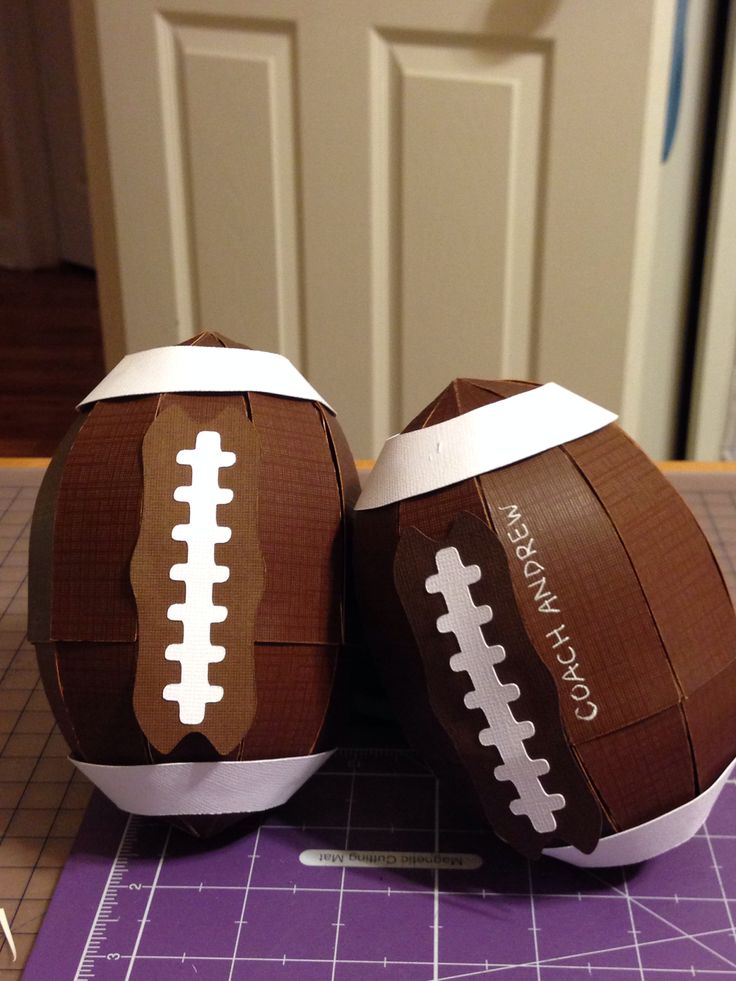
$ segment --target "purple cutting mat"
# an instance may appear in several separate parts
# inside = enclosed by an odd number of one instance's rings
[[[585,872],[548,860],[529,865],[483,831],[462,825],[442,800],[435,780],[408,751],[343,751],[258,830],[224,841],[202,844],[152,821],[127,817],[96,796],[55,893],[23,978],[27,981],[58,979],[244,981],[427,981],[499,976],[510,981],[591,977],[598,980],[736,977],[736,781],[728,783],[705,829],[680,849],[636,868]],[[477,870],[311,867],[300,862],[305,849],[473,853],[483,858]]]

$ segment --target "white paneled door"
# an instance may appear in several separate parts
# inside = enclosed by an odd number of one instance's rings
[[[339,411],[357,456],[372,456],[388,433],[401,427],[454,376],[554,379],[619,411],[634,434],[658,411],[666,431],[670,406],[647,404],[648,374],[658,369],[644,356],[653,326],[648,321],[662,143],[674,20],[672,0],[165,0],[76,0],[75,16],[93,187],[98,262],[109,354],[177,341],[201,329],[215,329],[248,344],[288,354]]]

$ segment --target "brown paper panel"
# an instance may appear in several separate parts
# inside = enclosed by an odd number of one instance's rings
[[[736,701],[736,664],[732,662],[720,673],[687,698],[683,707],[693,748],[698,778],[698,787],[700,791],[707,789],[736,756],[736,719],[733,712]]]
[[[319,413],[328,436],[343,499],[343,511],[347,514],[351,512],[360,494],[361,489],[360,482],[352,453],[343,431],[337,419],[318,403],[314,405]]]
[[[438,723],[430,705],[425,673],[412,631],[394,585],[393,565],[399,539],[398,519],[399,505],[391,505],[379,509],[354,512],[354,576],[356,593],[359,598],[363,625],[370,652],[378,666],[395,713],[403,728],[407,739],[418,754],[426,760],[443,782],[445,796],[480,820],[483,815],[469,775],[449,736]]]
[[[465,384],[474,388],[480,392],[485,393],[482,404],[496,401],[500,398],[504,398],[540,387],[539,383],[521,380],[506,379],[502,380],[472,379],[461,379]]]
[[[67,458],[58,495],[54,539],[52,625],[52,638],[62,640],[87,640],[99,642],[131,642],[136,638],[137,623],[134,599],[129,580],[129,565],[138,534],[142,494],[141,441],[156,413],[158,396],[98,402],[90,411]]]
[[[654,818],[690,800],[696,792],[692,761],[686,726],[679,705],[657,715],[578,747],[577,752],[586,771],[598,790],[601,800],[615,830],[623,830]]]
[[[133,709],[133,690],[136,655],[136,644],[105,644],[60,642],[56,644],[59,676],[65,705],[74,723],[80,756],[88,762],[108,764],[140,764],[151,761],[146,742],[137,722]]]
[[[29,607],[28,640],[33,643],[48,642],[51,636],[51,615],[52,607],[54,532],[58,494],[68,454],[86,417],[80,414],[66,433],[44,475],[34,507],[29,546]]]
[[[352,517],[354,505],[360,493],[361,487],[353,456],[339,422],[329,411],[317,404],[329,441],[339,483],[342,508],[342,553],[341,650],[336,667],[329,705],[319,737],[314,747],[315,752],[331,748],[339,744],[347,724],[352,694],[357,691],[365,680],[367,658],[352,575]],[[341,548],[339,535],[335,542],[336,552]]]
[[[402,533],[394,566],[394,579],[423,661],[432,709],[468,768],[491,825],[501,837],[527,856],[537,856],[554,841],[565,841],[590,852],[599,838],[601,818],[597,804],[568,746],[562,729],[555,683],[527,637],[518,612],[503,547],[484,521],[465,513],[459,516],[445,538],[438,542],[411,528]],[[463,699],[473,686],[468,673],[452,671],[449,659],[460,650],[455,635],[439,633],[436,621],[448,610],[444,596],[427,592],[426,579],[436,572],[436,552],[451,545],[457,549],[464,566],[475,565],[481,570],[481,579],[469,587],[475,605],[489,605],[493,618],[481,627],[486,643],[503,645],[507,657],[493,668],[502,684],[517,684],[521,694],[508,706],[516,721],[532,721],[535,735],[523,741],[524,749],[532,760],[546,759],[550,771],[539,779],[546,792],[563,795],[566,806],[554,812],[556,830],[538,833],[525,815],[515,816],[509,807],[519,794],[511,781],[497,781],[493,770],[504,762],[496,746],[483,746],[477,736],[488,724],[482,710],[468,709]]]
[[[398,503],[400,531],[410,527],[415,527],[429,537],[439,539],[447,535],[458,515],[462,512],[471,514],[483,521],[487,521],[487,508],[481,494],[477,480],[471,478],[439,491],[403,500]],[[359,516],[361,520],[364,512],[360,512]]]
[[[486,390],[479,382],[463,378],[457,378],[445,389],[401,431],[406,433],[437,424],[482,406],[496,399],[489,398]]]
[[[446,390],[442,390],[444,391],[417,414],[401,432],[408,432],[416,430],[432,424],[440,419],[435,420],[434,414],[443,398]]]
[[[660,712],[679,701],[680,695],[641,587],[619,538],[592,491],[562,449],[553,449],[513,465],[479,477],[497,532],[506,549],[519,606],[529,635],[557,682],[563,718],[573,746]],[[545,570],[525,578],[525,561],[519,561],[517,550],[531,539],[536,552],[529,560],[541,564]],[[501,508],[515,504],[522,517],[514,526]],[[530,536],[516,543],[508,539],[522,534],[525,526]],[[587,720],[578,717],[593,714],[591,703],[598,707],[594,718]],[[586,688],[573,688],[582,683],[591,693],[583,698]]]
[[[351,645],[351,650],[345,652],[351,659],[355,653],[352,648],[358,641],[358,627],[357,605],[353,587],[351,571],[352,541],[351,522],[354,506],[360,494],[361,487],[354,459],[344,434],[336,418],[320,405],[316,404],[322,420],[328,439],[339,486],[342,519],[340,529],[334,540],[335,562],[341,555],[341,586],[340,607],[341,639],[343,643]],[[347,698],[347,690],[342,695]]]
[[[68,744],[72,753],[79,755],[80,749],[73,721],[68,708],[64,701],[58,670],[56,643],[36,643],[36,649],[39,672],[52,712],[61,732]]]
[[[350,717],[352,698],[355,689],[352,687],[356,654],[356,644],[349,638],[346,644],[323,649],[323,655],[328,657],[332,665],[329,688],[326,683],[328,673],[323,666],[320,670],[322,675],[316,702],[322,702],[324,709],[318,734],[312,736],[309,751],[315,753],[334,749],[343,744]],[[305,725],[305,735],[309,732]]]
[[[565,450],[581,469],[607,511],[629,554],[644,591],[676,676],[685,694],[694,692],[736,659],[736,620],[728,593],[708,543],[686,504],[656,467],[618,427],[610,426],[564,446]]]
[[[341,586],[343,569],[341,500],[329,443],[319,412],[311,402],[256,393],[249,395],[252,417],[262,445],[259,502],[259,535],[266,568],[266,588],[258,613],[256,635],[258,642],[291,643],[339,643],[341,634]]]
[[[217,332],[209,331],[204,331],[182,342],[178,346],[222,347],[225,348],[250,349],[247,345],[236,342],[225,336]]]
[[[332,693],[336,666],[339,650],[339,646],[256,644],[256,682],[259,698],[256,716],[238,754],[239,759],[256,759],[302,755],[312,752],[320,736]]]
[[[139,616],[139,650],[134,699],[136,715],[146,736],[161,753],[167,754],[188,732],[201,731],[221,756],[233,750],[247,732],[256,712],[254,645],[255,614],[262,594],[264,573],[257,534],[259,436],[245,414],[245,404],[241,396],[193,395],[170,394],[161,398],[161,409],[143,441],[144,481],[143,520],[130,571]],[[180,704],[163,698],[164,686],[181,681],[182,665],[164,657],[168,645],[182,643],[183,623],[168,619],[169,606],[185,602],[185,582],[171,579],[171,567],[187,561],[187,543],[171,539],[173,527],[189,522],[189,504],[174,500],[175,488],[192,484],[192,467],[176,462],[179,450],[193,450],[200,431],[218,431],[222,450],[236,453],[236,465],[218,470],[218,486],[234,490],[233,502],[217,507],[217,524],[231,529],[230,541],[215,546],[215,562],[229,569],[229,579],[213,586],[213,603],[227,608],[227,619],[210,627],[211,644],[225,647],[225,660],[207,666],[207,683],[224,687],[222,700],[206,705],[203,722],[192,725],[180,722]]]
[[[432,538],[441,539],[446,536],[460,512],[472,514],[481,520],[488,521],[488,510],[477,480],[472,478],[433,492],[402,500],[398,503],[399,513],[399,531],[413,527]],[[434,401],[432,414],[424,424],[431,425],[455,417],[463,411],[466,404],[470,404],[475,395],[473,387],[463,379],[457,379]],[[413,423],[404,431],[411,431]],[[359,512],[361,521],[365,512]]]

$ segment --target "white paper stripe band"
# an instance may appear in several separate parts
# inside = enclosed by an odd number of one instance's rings
[[[260,812],[283,804],[327,761],[334,750],[306,756],[253,761],[229,761],[151,764],[126,766],[93,764],[72,759],[72,763],[84,774],[115,804],[123,810],[146,816],[194,815]]]
[[[320,402],[333,411],[325,399],[321,397],[287,358],[274,353],[236,348],[204,347],[195,345],[156,348],[127,355],[76,408],[100,400],[139,395],[181,392],[260,392]]]
[[[607,867],[627,865],[642,862],[668,851],[689,840],[706,821],[736,762],[730,763],[718,779],[696,798],[663,815],[636,827],[601,838],[593,852],[586,854],[571,846],[545,849],[544,854],[580,867]]]
[[[386,441],[356,506],[357,510],[377,508],[393,502],[429,492],[513,463],[593,432],[616,420],[615,414],[553,383],[548,384],[470,411],[457,417],[420,430],[391,437]]]

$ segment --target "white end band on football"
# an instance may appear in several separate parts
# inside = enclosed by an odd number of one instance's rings
[[[567,846],[545,849],[543,854],[576,866],[593,868],[620,866],[638,863],[655,857],[668,851],[689,840],[707,820],[736,763],[735,759],[711,786],[695,798],[661,816],[630,829],[602,837],[591,854],[586,854],[571,846]]]
[[[167,763],[136,765],[110,765],[92,764],[71,758],[71,762],[120,809],[145,816],[206,815],[259,812],[284,804],[333,754],[332,750],[306,756],[263,760]]]
[[[237,348],[195,346],[160,347],[127,355],[118,364],[76,408],[101,400],[130,396],[167,393],[202,392],[229,393],[259,392],[319,402],[332,412],[331,406],[309,383],[286,357],[269,352]]]
[[[475,409],[456,417],[419,430],[390,437],[384,445],[356,505],[357,510],[372,509],[448,486],[474,476],[512,464],[600,429],[618,419],[617,415],[554,383],[548,384]]]

